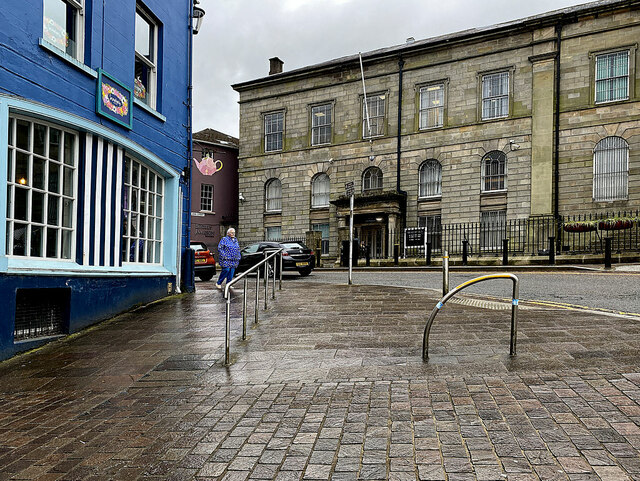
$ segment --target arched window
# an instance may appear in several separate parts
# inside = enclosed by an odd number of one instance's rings
[[[507,160],[506,155],[501,151],[491,151],[484,156],[482,160],[481,174],[482,176],[481,182],[482,192],[502,191],[506,189],[507,185]]]
[[[329,207],[330,182],[329,176],[325,173],[321,173],[312,178],[311,188],[312,192],[311,207]]]
[[[593,201],[605,201],[626,200],[628,197],[628,167],[629,147],[627,142],[623,138],[614,136],[607,137],[599,141],[594,150],[593,165]]]
[[[281,181],[276,178],[268,180],[265,186],[265,206],[267,212],[277,212],[281,211],[282,205],[282,192]]]
[[[440,162],[434,159],[430,159],[422,163],[419,170],[419,197],[433,197],[440,196],[441,194],[442,168]]]
[[[378,189],[382,189],[383,183],[383,178],[382,171],[377,167],[370,167],[365,170],[363,174],[362,190],[366,191]]]

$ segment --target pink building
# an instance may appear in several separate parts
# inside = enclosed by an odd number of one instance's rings
[[[212,129],[206,129],[193,134],[193,155],[191,195],[191,242],[204,242],[218,258],[216,248],[219,241],[229,227],[237,227],[239,194],[238,189],[238,139]]]

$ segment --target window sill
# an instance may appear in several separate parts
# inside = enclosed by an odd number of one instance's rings
[[[311,206],[311,208],[310,209],[315,211],[320,210],[325,210],[329,209],[330,205],[324,205],[322,206]]]
[[[264,215],[277,215],[282,213],[281,209],[276,211],[266,211],[265,210]]]
[[[498,195],[505,194],[507,193],[507,189],[500,189],[502,190],[486,191],[481,191],[481,195],[484,196]]]
[[[423,127],[419,127],[419,131],[421,132],[426,131],[431,131],[441,129],[445,128],[444,127],[444,125],[436,125],[438,126]]]
[[[133,274],[140,276],[165,276],[174,274],[161,265],[151,265],[131,264],[123,263],[122,267],[110,266],[87,266],[78,264],[74,261],[55,259],[42,259],[7,257],[6,274],[30,275],[49,275],[54,276],[58,275],[71,276],[91,276],[106,277],[129,276]]]
[[[442,196],[441,195],[438,195],[434,196],[430,196],[418,197],[418,201],[432,201],[441,200]]]
[[[166,117],[154,109],[148,106],[148,105],[134,97],[134,105],[138,106],[140,108],[158,119],[163,122],[166,122]]]
[[[618,99],[606,101],[594,102],[594,106],[596,107],[612,105],[625,103],[630,101],[629,97],[622,99]]]
[[[73,66],[90,76],[97,79],[98,77],[98,73],[86,65],[42,38],[39,38],[39,45],[50,53],[56,56],[69,63]]]
[[[505,115],[503,116],[487,118],[483,118],[482,117],[481,122],[487,122],[503,120],[511,118],[510,117],[510,115]]]

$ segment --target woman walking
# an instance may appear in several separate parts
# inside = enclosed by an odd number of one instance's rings
[[[238,241],[235,235],[235,228],[228,228],[225,238],[222,238],[218,245],[218,264],[222,267],[220,275],[216,285],[217,289],[221,289],[224,281],[229,283],[232,279],[241,257],[240,249]]]

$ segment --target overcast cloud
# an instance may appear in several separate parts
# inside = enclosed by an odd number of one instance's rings
[[[206,12],[200,33],[194,37],[194,131],[210,128],[238,137],[238,95],[229,85],[268,76],[269,58],[277,56],[283,60],[286,71],[349,55],[404,43],[409,36],[418,40],[476,27],[486,26],[584,3],[578,0],[299,0],[200,0]]]

